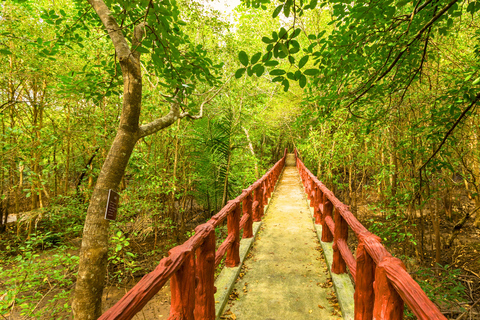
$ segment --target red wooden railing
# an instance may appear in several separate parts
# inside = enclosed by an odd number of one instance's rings
[[[392,256],[383,246],[380,242],[380,238],[368,231],[351,213],[348,206],[339,201],[331,191],[310,172],[299,158],[296,150],[295,152],[297,166],[311,206],[314,210],[315,224],[322,224],[322,234],[321,241],[326,242],[333,242],[333,259],[331,271],[337,274],[346,273],[346,265],[355,282],[354,306],[355,320],[378,319],[392,320],[403,319],[404,302],[419,319],[446,319],[433,302],[429,300],[418,284],[411,278],[401,260]],[[349,226],[358,238],[358,245],[355,259],[347,244]]]
[[[243,238],[253,238],[253,222],[261,221],[264,211],[264,207],[268,202],[277,180],[285,164],[287,150],[285,150],[284,156],[262,177],[241,193],[238,197],[231,201],[206,223],[198,226],[195,230],[195,234],[184,243],[171,249],[168,257],[162,259],[155,270],[146,275],[122,298],[99,318],[103,320],[124,319],[130,319],[145,306],[148,302],[165,284],[170,278],[171,296],[171,306],[169,319],[202,320],[215,320],[215,305],[214,294],[216,290],[214,286],[214,271],[226,254],[225,267],[234,267],[239,265],[240,261],[239,249],[240,241],[240,230],[243,229]],[[228,236],[215,252],[215,228],[222,223],[227,218]]]

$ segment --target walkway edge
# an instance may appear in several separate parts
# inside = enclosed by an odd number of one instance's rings
[[[216,310],[216,319],[220,318],[229,299],[229,295],[232,290],[234,286],[235,282],[239,275],[245,259],[248,252],[252,246],[254,241],[261,226],[263,222],[253,222],[253,234],[254,234],[252,238],[242,239],[240,243],[240,262],[239,266],[231,268],[224,267],[220,274],[215,281],[215,285],[217,289],[215,294]]]
[[[229,296],[239,275],[245,259],[256,238],[258,232],[263,222],[253,222],[253,238],[242,239],[240,242],[240,262],[239,266],[231,268],[224,267],[215,282],[216,292],[214,296],[215,300],[215,319],[219,320],[229,299]],[[264,214],[266,214],[278,184],[278,182],[284,173],[285,167],[284,166],[275,184],[275,186],[266,206],[264,208]]]
[[[327,266],[336,292],[337,297],[342,313],[342,318],[345,320],[354,320],[354,287],[348,273],[342,274],[336,274],[331,272],[331,268],[333,260],[333,249],[332,247],[333,243],[323,242],[321,241],[322,233],[322,225],[316,225],[314,218],[314,211],[312,207],[310,207],[310,201],[307,200],[307,204],[309,205],[311,216],[312,214],[312,222],[315,228],[318,239],[322,247]]]

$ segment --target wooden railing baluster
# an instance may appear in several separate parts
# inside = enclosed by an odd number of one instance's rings
[[[173,248],[172,250],[185,250],[186,255],[183,263],[177,271],[173,275],[170,280],[171,294],[171,304],[169,320],[194,320],[195,296],[195,259],[193,251],[189,248],[187,249],[184,244],[183,246]]]
[[[233,235],[234,240],[231,246],[227,250],[226,261],[225,263],[226,267],[235,267],[239,265],[240,261],[239,249],[240,243],[240,237],[239,233],[240,233],[239,227],[240,219],[240,214],[241,210],[239,201],[237,202],[234,211],[228,215],[227,219],[227,223],[228,235]]]
[[[215,302],[214,295],[216,291],[214,284],[215,260],[215,231],[212,225],[208,224],[205,226],[207,235],[203,243],[196,251],[196,277],[195,279],[197,284],[195,292],[195,308],[194,310],[195,320],[211,320],[215,318]],[[199,226],[195,230],[197,233],[202,226]]]
[[[357,271],[356,276],[356,289],[354,295],[354,300],[355,320],[372,320],[375,297],[373,285],[375,278],[375,263],[366,250],[362,234],[359,237],[359,242],[356,253],[357,257],[356,258]],[[371,236],[375,235],[370,234]]]
[[[385,257],[385,259],[376,266],[374,288],[375,296],[373,314],[373,319],[398,320],[403,319],[404,307],[404,302],[400,296],[389,281],[385,269],[385,265],[391,263],[395,263],[391,261],[397,258]]]
[[[324,202],[323,208],[324,210],[322,218],[322,236],[321,241],[326,242],[332,242],[333,240],[333,235],[330,230],[327,223],[328,218],[332,218],[333,205],[329,199],[328,199],[325,194],[323,204]]]
[[[333,255],[332,272],[338,274],[342,274],[346,272],[346,264],[344,259],[338,247],[338,242],[342,240],[347,244],[348,236],[348,225],[344,219],[340,214],[338,210],[335,210],[335,230],[333,248]]]
[[[252,238],[253,236],[253,228],[252,230],[253,222],[253,215],[252,208],[253,204],[252,197],[252,193],[247,190],[243,190],[248,192],[247,196],[244,199],[242,205],[243,213],[244,215],[248,215],[248,218],[245,223],[243,230],[243,238]]]
[[[322,224],[322,215],[321,211],[322,201],[322,190],[321,192],[320,188],[316,187],[315,189],[315,193],[316,195],[314,199],[314,214],[315,224],[319,224],[318,225]]]
[[[252,206],[253,216],[253,221],[256,222],[260,222],[262,217],[262,213],[263,209],[261,209],[261,204],[263,204],[263,197],[261,193],[261,189],[262,188],[258,187],[254,190],[254,201]]]

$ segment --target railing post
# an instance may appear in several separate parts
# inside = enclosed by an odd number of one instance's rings
[[[214,285],[215,259],[215,231],[212,225],[206,226],[208,234],[203,243],[196,251],[196,278],[197,284],[195,293],[196,297],[194,313],[195,317],[195,320],[211,320],[215,318],[215,300],[214,296],[216,289]]]
[[[171,298],[170,317],[167,319],[184,320],[194,320],[195,296],[195,261],[193,251],[187,251],[183,264],[173,275],[170,282],[171,292]],[[177,250],[185,250],[184,246],[179,246],[172,249],[170,252]]]
[[[227,219],[227,223],[228,235],[234,235],[234,241],[227,251],[225,265],[228,267],[235,267],[239,265],[240,261],[239,249],[240,243],[239,229],[240,217],[241,207],[240,209],[240,204],[238,201],[234,210],[228,215]]]
[[[374,237],[378,239],[378,237],[372,234],[361,234],[358,236],[359,242],[356,253],[356,277],[354,299],[355,320],[369,320],[373,319],[373,312],[375,296],[373,285],[375,278],[375,263],[366,250],[364,242],[365,237]]]
[[[264,198],[264,193],[265,191],[263,183],[262,182],[258,188],[257,188],[259,196],[258,200],[259,202],[258,209],[259,213],[259,217],[260,219],[263,217],[264,213],[264,205],[265,207]]]
[[[333,247],[333,253],[332,272],[338,274],[342,274],[346,272],[346,264],[338,248],[338,241],[343,239],[346,243],[348,239],[348,224],[340,213],[338,209],[335,209],[335,231]]]
[[[243,215],[249,215],[249,218],[247,219],[243,228],[243,238],[252,238],[253,236],[253,232],[252,228],[253,222],[253,216],[252,207],[253,203],[252,198],[252,193],[248,192],[247,196],[244,198],[242,206],[243,211]]]
[[[254,222],[260,222],[262,216],[260,210],[261,212],[261,208],[260,208],[262,203],[261,186],[258,186],[254,191],[254,201],[252,205],[253,219]]]
[[[386,257],[380,262],[376,268],[375,273],[374,291],[375,295],[373,314],[373,319],[398,320],[403,319],[404,303],[402,299],[388,280],[385,268],[389,263],[397,264],[397,267],[404,267],[402,263],[398,263],[396,258],[390,257]]]
[[[315,195],[315,201],[314,212],[315,224],[322,224],[322,213],[320,209],[320,205],[322,204],[323,197],[323,193],[320,188],[320,187],[317,186],[316,188]]]
[[[322,236],[321,241],[324,242],[330,242],[333,240],[333,236],[326,222],[326,217],[328,216],[332,217],[333,205],[327,197],[325,193],[324,195],[324,207],[323,205],[324,210],[322,220]]]
[[[262,182],[262,186],[263,202],[263,206],[267,205],[268,203],[268,188],[267,181],[268,177]],[[263,211],[262,212],[262,217],[263,215]],[[263,207],[261,208],[263,209]]]
[[[316,193],[317,187],[313,180],[314,179],[310,180],[310,207],[314,208],[315,207],[316,197]]]

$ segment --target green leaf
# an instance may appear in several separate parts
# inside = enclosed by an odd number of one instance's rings
[[[295,62],[295,58],[294,57],[290,55],[289,57],[288,55],[288,59],[291,64],[294,64]]]
[[[242,77],[246,70],[246,68],[241,68],[237,70],[235,74],[235,78],[238,79],[241,77]]]
[[[478,85],[476,84],[480,83],[480,77],[476,79],[472,82],[472,85]]]
[[[317,69],[308,69],[304,71],[304,74],[307,75],[311,76],[315,75],[319,73],[319,70]]]
[[[313,10],[317,6],[318,0],[312,0],[309,5],[309,8]]]
[[[144,53],[148,53],[150,52],[147,48],[140,46],[135,49],[137,52]]]
[[[301,29],[299,28],[298,28],[291,34],[290,38],[292,39],[295,38],[301,33]]]
[[[289,50],[290,54],[294,54],[300,51],[300,49],[296,47],[294,47]]]
[[[279,62],[275,60],[273,60],[265,62],[265,66],[272,67],[276,66],[280,63]]]
[[[239,60],[244,66],[248,66],[249,62],[249,58],[246,52],[244,51],[240,51],[238,55]]]
[[[287,17],[288,18],[290,13],[290,9],[291,5],[290,1],[286,1],[288,2],[285,4],[283,12],[284,12],[285,17]]]
[[[304,88],[307,82],[307,78],[303,75],[301,75],[299,80],[299,84],[301,88]]]
[[[303,68],[308,61],[309,60],[309,56],[308,55],[303,57],[302,57],[299,62],[298,66],[299,68]]]
[[[270,70],[270,75],[275,76],[277,76],[286,74],[286,71],[285,71],[281,69],[276,69],[271,71]]]
[[[7,49],[0,49],[0,54],[9,55],[13,53]]]
[[[278,76],[274,78],[273,77],[272,82],[280,82],[284,80],[284,77],[282,76]]]
[[[285,55],[288,55],[288,50],[285,44],[281,43],[280,44],[280,48]]]
[[[273,42],[274,41],[269,38],[265,36],[263,38],[262,36],[262,41],[267,44],[269,44]]]
[[[284,87],[284,92],[288,92],[289,86],[289,82],[286,78],[285,80],[283,80],[282,84]]]
[[[272,52],[270,52],[266,53],[262,58],[262,61],[265,62],[269,61],[272,57],[273,53],[272,55]]]
[[[257,52],[259,53],[254,54],[251,59],[251,63],[252,65],[258,62],[261,57],[262,53],[261,55],[261,52]]]
[[[259,66],[255,71],[256,76],[259,77],[264,73],[265,69],[266,68],[262,65],[257,65]]]
[[[272,17],[272,18],[276,18],[278,16],[282,9],[284,5],[282,4],[278,6],[277,6],[273,12]]]

